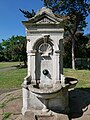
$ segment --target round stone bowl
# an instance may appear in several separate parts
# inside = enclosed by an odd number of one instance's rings
[[[44,85],[44,87],[38,87],[38,88],[34,86],[36,85],[30,84],[28,87],[28,88],[33,94],[39,98],[45,99],[49,99],[54,98],[57,96],[59,96],[57,95],[61,93],[59,92],[65,89],[67,89],[68,92],[68,89],[71,89],[75,87],[78,81],[77,79],[66,77],[65,80],[65,87],[62,86],[60,82],[60,81],[50,86],[51,85]]]
[[[47,87],[45,84],[45,87],[37,88],[32,85],[33,84],[29,85],[28,89],[33,93],[35,93],[33,94],[39,98],[46,99],[50,99],[56,97],[59,93],[62,88],[61,83],[60,85],[60,81],[59,84],[55,84],[51,87],[47,85]]]

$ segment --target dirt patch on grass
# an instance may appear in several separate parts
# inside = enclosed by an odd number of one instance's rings
[[[22,91],[20,90],[11,90],[5,91],[7,90],[2,90],[1,94],[2,92],[4,93],[0,95],[0,120],[3,120],[5,117],[5,119],[9,118],[14,120],[15,118],[16,120],[17,116],[18,118],[21,113],[22,105]]]
[[[10,88],[12,89],[0,89],[0,95],[4,93],[12,92],[13,91],[18,90],[14,88]]]

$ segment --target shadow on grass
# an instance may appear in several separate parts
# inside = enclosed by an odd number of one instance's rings
[[[69,103],[70,111],[69,116],[68,114],[69,120],[70,120],[74,118],[78,118],[82,116],[84,112],[88,112],[88,107],[90,104],[90,88],[76,88],[76,89],[69,92]]]

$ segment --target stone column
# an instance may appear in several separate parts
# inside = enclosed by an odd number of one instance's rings
[[[60,50],[59,50],[55,51],[55,52],[53,60],[53,79],[54,83],[55,83],[60,80],[60,76],[59,78],[60,74],[60,70],[59,67],[60,69],[59,65],[60,66],[59,62]]]
[[[22,115],[23,113],[23,116],[28,109],[29,104],[28,106],[29,103],[29,93],[27,85],[27,81],[25,79],[24,82],[22,86],[22,90],[23,94],[22,92],[23,96],[23,102]]]
[[[28,76],[30,76],[34,81],[35,77],[35,51],[31,50],[28,54]],[[32,74],[32,72],[33,72],[33,73]]]
[[[61,39],[60,42],[60,51],[61,49],[60,56],[60,73],[62,76],[63,72],[63,50],[64,52],[63,43],[63,39]]]
[[[32,61],[31,68],[31,74],[32,80],[35,80],[35,57],[36,51],[32,50],[31,51],[30,56]]]
[[[54,53],[53,56],[53,83],[56,83],[56,57]]]
[[[28,69],[28,76],[32,75],[31,74],[31,54],[30,56],[31,52],[31,48],[32,49],[31,45],[31,41],[27,36],[27,57]]]
[[[60,68],[59,70],[60,66],[60,59],[59,61],[60,57],[60,50],[56,50],[58,51],[55,51],[56,63],[56,80],[59,81],[60,79]]]
[[[63,48],[64,50],[63,45],[63,39],[60,39],[59,43],[60,41],[59,45],[60,43],[60,51],[61,49],[60,56],[60,76],[61,84],[64,88],[65,86],[65,78],[63,74]]]
[[[31,63],[32,63],[31,61],[32,57],[35,57],[35,52],[31,51],[29,52],[28,53],[28,74],[24,79],[23,85],[22,85],[23,99],[23,103],[22,114],[24,115],[27,110],[28,110],[29,102],[30,99],[29,92],[27,83],[29,76],[32,80],[32,75],[31,70],[32,72],[32,67],[33,67]],[[35,61],[33,58],[33,65],[35,66]],[[36,68],[33,68],[33,72],[34,70]]]
[[[31,57],[30,53],[26,54],[28,55],[28,76],[32,75],[31,74]]]

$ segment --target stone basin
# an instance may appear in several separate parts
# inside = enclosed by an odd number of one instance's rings
[[[45,99],[49,99],[53,98],[58,95],[60,91],[62,88],[61,83],[60,85],[60,81],[59,84],[55,84],[51,87],[49,87],[49,86],[45,88],[46,87],[42,88],[36,88],[32,85],[33,84],[29,85],[28,89],[33,93],[35,93],[33,94],[39,98]]]
[[[67,90],[75,87],[78,81],[77,80],[77,79],[66,77],[65,80],[65,87],[61,87],[63,86],[59,83],[61,82],[59,80],[56,84],[50,85],[52,86],[47,85],[47,87],[43,87],[39,88],[34,87],[34,85],[30,84],[28,87],[29,90],[33,93],[35,93],[33,94],[39,98],[46,99],[48,99],[55,98],[60,92],[62,89],[67,89]]]
[[[74,88],[78,82],[78,80],[74,78],[66,77],[65,79],[65,83],[68,87],[68,89],[74,89]]]

